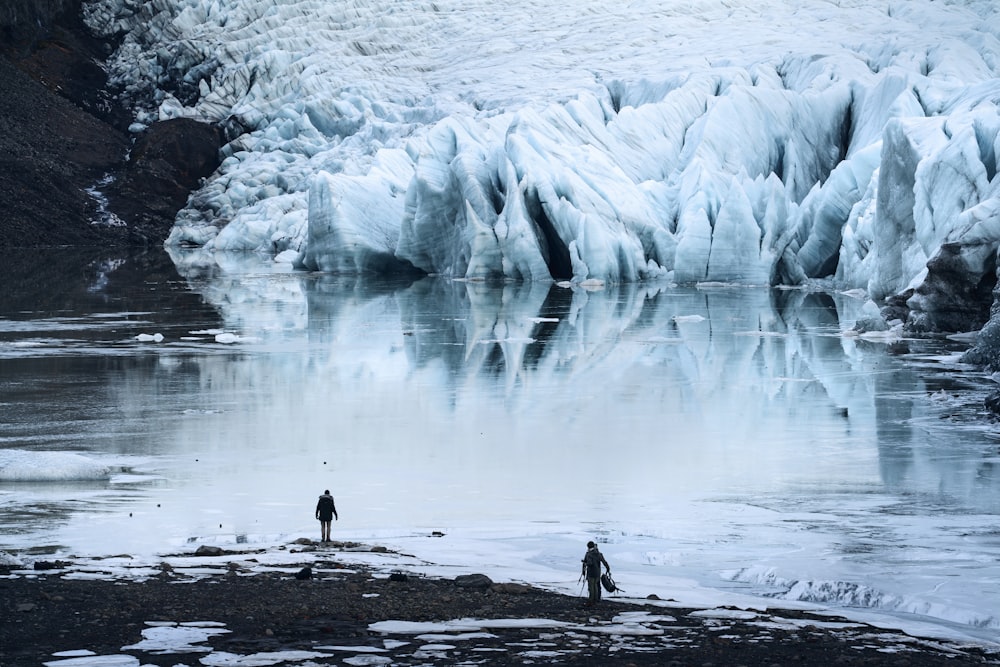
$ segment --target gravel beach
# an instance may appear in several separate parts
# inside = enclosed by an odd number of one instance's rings
[[[0,571],[0,666],[15,667],[34,665],[94,666],[103,665],[459,665],[699,665],[905,665],[910,666],[1000,664],[1000,656],[981,647],[928,641],[823,614],[787,610],[683,609],[668,601],[607,599],[592,609],[582,599],[515,583],[498,583],[481,574],[439,579],[349,561],[341,551],[359,552],[359,545],[317,545],[301,539],[264,559],[258,553],[212,550],[199,557],[182,553],[147,568],[141,576],[120,574],[128,556],[110,557],[102,571],[100,558],[83,566],[72,561],[35,561],[32,566],[9,566]]]

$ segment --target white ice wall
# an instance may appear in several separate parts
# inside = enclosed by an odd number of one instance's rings
[[[831,278],[880,298],[920,284],[942,243],[962,243],[971,220],[995,209],[1000,53],[1000,11],[990,2],[946,4],[921,0],[875,6],[862,2],[765,2],[625,3],[368,2],[165,0],[149,3],[103,0],[87,5],[90,24],[126,35],[115,61],[116,79],[149,110],[136,117],[139,124],[180,114],[223,123],[236,135],[224,150],[224,163],[179,215],[167,244],[195,243],[213,249],[258,251],[324,271],[387,271],[410,267],[452,277],[621,282],[667,277],[679,282],[798,283],[811,278]],[[979,256],[1000,242],[979,225],[975,238]]]

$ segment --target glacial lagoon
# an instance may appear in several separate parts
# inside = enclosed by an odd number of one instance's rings
[[[1000,479],[998,430],[981,408],[994,380],[957,362],[969,339],[861,337],[849,332],[863,312],[863,299],[831,290],[649,284],[585,287],[539,283],[495,285],[430,278],[391,281],[305,272],[253,258],[178,254],[53,251],[4,263],[0,312],[0,551],[30,557],[174,553],[200,545],[271,545],[320,534],[312,514],[317,496],[328,487],[338,499],[334,538],[382,544],[420,557],[430,573],[470,571],[576,593],[580,557],[587,539],[598,539],[625,591],[698,604],[723,604],[758,598],[810,603],[970,634],[992,641],[1000,640]]]

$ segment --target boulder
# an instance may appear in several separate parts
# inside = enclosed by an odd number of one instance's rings
[[[487,576],[483,574],[471,574],[467,575],[459,575],[454,579],[454,583],[458,586],[463,588],[480,589],[488,589],[493,586],[492,580]]]
[[[196,551],[194,555],[200,557],[211,557],[223,555],[223,550],[219,547],[215,546],[201,545]]]
[[[914,290],[907,302],[910,311],[906,323],[906,330],[919,333],[934,332],[965,332],[978,330],[989,320],[994,288],[997,284],[996,273],[997,243],[977,239],[973,242],[942,244],[935,255],[927,263],[927,273],[924,279]]]

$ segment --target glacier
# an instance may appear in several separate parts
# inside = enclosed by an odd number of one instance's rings
[[[135,131],[159,120],[186,116],[221,125],[227,137],[222,164],[180,211],[166,244],[175,249],[194,247],[210,261],[220,250],[258,253],[299,268],[337,273],[420,273],[468,280],[563,281],[598,284],[653,280],[773,285],[828,284],[861,291],[915,331],[973,331],[989,321],[1000,239],[1000,112],[1000,7],[988,0],[907,2],[734,0],[595,2],[360,1],[101,0],[85,3],[85,20],[100,34],[117,36],[120,45],[111,60],[112,78],[136,110]]]

